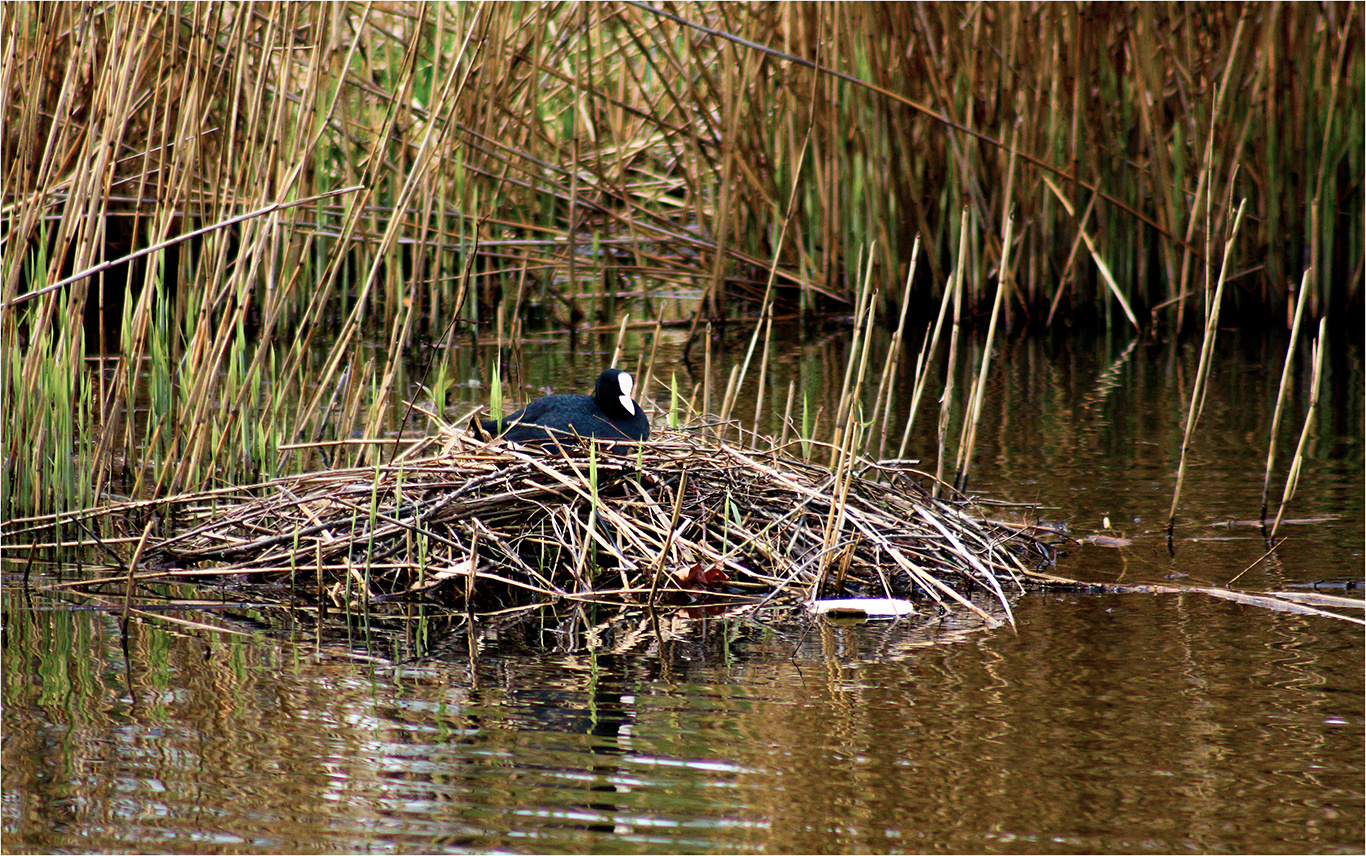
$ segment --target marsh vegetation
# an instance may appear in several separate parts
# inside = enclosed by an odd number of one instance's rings
[[[1051,6],[806,4],[663,6],[645,4],[177,5],[12,3],[4,6],[5,165],[1,324],[5,345],[3,509],[8,532],[42,532],[42,544],[95,543],[105,524],[88,513],[348,467],[379,469],[464,416],[456,393],[473,379],[524,399],[522,348],[544,333],[615,335],[611,363],[635,372],[639,400],[700,437],[814,459],[836,478],[902,457],[916,417],[938,420],[937,448],[922,451],[930,495],[966,488],[994,345],[1011,337],[1099,332],[1148,340],[1189,337],[1212,353],[1220,327],[1295,328],[1285,365],[1319,365],[1332,337],[1361,337],[1363,104],[1362,17],[1357,5]],[[736,395],[753,372],[763,389],[778,323],[802,330],[845,329],[850,337],[837,398],[825,404],[790,386],[775,430],[735,422]],[[1268,457],[1264,506],[1293,496],[1295,456]],[[664,330],[685,333],[683,354],[702,370],[683,378],[654,359]],[[727,383],[713,385],[713,342],[721,329],[744,331]],[[1185,443],[1197,442],[1208,356],[1184,396]],[[126,564],[147,532],[113,550]]]

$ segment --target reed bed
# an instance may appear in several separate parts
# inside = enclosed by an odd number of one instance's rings
[[[421,443],[390,464],[289,476],[249,488],[186,494],[164,502],[99,509],[143,534],[124,541],[125,565],[114,575],[81,582],[81,590],[139,591],[178,579],[213,580],[269,598],[354,609],[419,600],[483,608],[564,599],[660,604],[809,600],[832,596],[913,599],[987,616],[972,600],[984,594],[1009,613],[1009,601],[1054,554],[1049,533],[992,519],[978,506],[935,498],[920,484],[925,475],[863,461],[858,472],[842,473],[769,451],[747,450],[671,430],[626,455],[590,443],[542,454],[453,432],[435,455]]]
[[[940,307],[909,404],[890,379],[866,410],[907,414],[942,389],[937,467],[947,483],[966,484],[976,428],[969,419],[954,463],[947,431],[955,390],[936,386],[939,337],[952,304],[947,380],[976,325],[1001,343],[1023,328],[1102,327],[1177,338],[1222,304],[1224,323],[1264,328],[1302,306],[1305,319],[1359,319],[1364,260],[1362,7],[1352,4],[1105,5],[861,4],[172,4],[12,2],[2,5],[4,194],[0,210],[0,392],[4,395],[0,513],[8,519],[102,506],[115,495],[154,499],[383,460],[371,445],[322,445],[433,429],[409,420],[405,402],[423,398],[440,414],[454,382],[495,376],[480,342],[522,342],[530,331],[616,328],[629,310],[638,352],[655,348],[663,325],[686,325],[713,366],[711,329],[795,316],[809,325],[852,315],[861,342],[881,324],[916,337]],[[702,388],[702,412],[726,416],[754,357],[760,379],[769,371],[769,342],[756,343],[725,389]],[[1213,288],[1219,243],[1245,198],[1248,210],[1222,293]],[[832,465],[850,457],[856,420],[843,394],[832,426]],[[806,440],[823,405],[794,390],[785,409]]]

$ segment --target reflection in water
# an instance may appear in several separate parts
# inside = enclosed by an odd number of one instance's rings
[[[842,625],[791,615],[651,618],[642,612],[569,609],[492,620],[424,656],[408,657],[398,628],[373,628],[369,645],[322,657],[311,632],[278,639],[187,634],[173,625],[136,628],[128,640],[138,704],[125,692],[116,619],[96,612],[18,611],[6,600],[6,664],[29,661],[33,674],[5,673],[5,833],[9,849],[340,851],[375,848],[555,851],[888,850],[1336,849],[1361,839],[1362,697],[1360,634],[1348,626],[1195,597],[1027,596],[1014,604],[1018,628],[967,628],[934,621]],[[47,666],[68,660],[56,647],[79,639],[93,667],[64,684]]]
[[[3,601],[3,841],[6,851],[297,852],[496,850],[528,852],[1167,851],[1359,851],[1363,837],[1363,637],[1356,626],[1189,595],[1023,595],[1013,602],[1015,625],[985,627],[959,614],[844,626],[783,608],[753,614],[649,613],[568,606],[476,618],[426,611],[316,626],[308,613],[242,606],[137,618],[124,638],[117,613],[75,607],[7,563]],[[1064,575],[1105,581],[1223,583],[1248,567],[1238,584],[1256,591],[1316,582],[1360,583],[1363,560],[1362,376],[1355,363],[1338,364],[1298,494],[1289,540],[1265,561],[1258,532],[1231,522],[1256,517],[1269,409],[1280,366],[1275,354],[1221,356],[1182,506],[1182,539],[1173,558],[1158,535],[1169,500],[1192,353],[1146,345],[1046,354],[1035,344],[1007,344],[983,416],[974,487],[986,494],[1045,503],[1078,534],[1100,531],[1104,516],[1129,546],[1077,545],[1061,562]],[[772,359],[773,390],[744,391],[743,403],[767,394],[764,413],[781,412],[789,379],[811,384],[842,361],[829,342]],[[933,418],[913,432],[914,455],[932,446]]]

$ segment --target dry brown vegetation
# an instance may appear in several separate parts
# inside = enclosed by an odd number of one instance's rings
[[[5,337],[4,516],[92,507],[110,493],[160,498],[317,467],[310,443],[432,427],[404,422],[404,402],[426,390],[439,414],[444,378],[410,378],[406,355],[418,344],[458,350],[493,331],[516,342],[524,326],[617,325],[627,304],[640,325],[830,312],[922,332],[953,296],[952,333],[991,312],[1003,329],[1095,322],[1161,335],[1207,323],[1217,271],[1225,270],[1225,322],[1281,323],[1304,292],[1309,318],[1360,316],[1362,274],[1362,17],[1359,5],[631,4],[3,4],[3,194],[0,329]],[[851,360],[835,427],[848,433],[865,372]],[[875,422],[892,407],[890,378],[868,369]],[[1230,265],[1224,247],[1242,201],[1249,206]],[[367,445],[346,463],[385,461]]]
[[[93,510],[84,520],[107,516],[114,522],[102,546],[132,548],[134,573],[80,583],[81,590],[125,586],[127,598],[153,596],[168,583],[205,578],[288,603],[380,610],[383,604],[438,603],[489,609],[546,600],[726,605],[837,594],[879,598],[924,598],[995,621],[970,596],[985,597],[997,614],[1010,617],[1010,598],[1052,560],[1052,550],[1031,527],[988,519],[982,509],[933,498],[910,468],[884,470],[878,483],[848,467],[833,471],[773,452],[756,452],[671,431],[628,454],[572,445],[549,456],[499,444],[488,446],[460,430],[443,432],[438,452],[421,443],[389,465],[311,473],[274,480],[269,484],[185,494],[168,501]]]

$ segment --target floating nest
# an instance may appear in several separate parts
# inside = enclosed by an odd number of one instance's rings
[[[136,564],[138,578],[208,574],[237,577],[236,584],[301,600],[349,607],[421,600],[483,608],[559,599],[669,604],[844,597],[927,600],[984,614],[972,601],[985,594],[1009,610],[1009,598],[1035,570],[1053,561],[1047,534],[1026,525],[989,519],[983,507],[935,498],[923,485],[931,476],[855,458],[850,465],[830,469],[775,453],[746,450],[676,432],[663,432],[628,455],[591,442],[540,452],[452,433],[439,439],[445,448],[416,447],[390,464],[285,477],[246,489],[186,495],[158,504],[164,520],[174,521],[174,535],[148,539]]]

